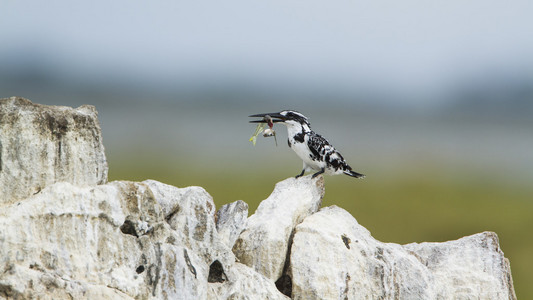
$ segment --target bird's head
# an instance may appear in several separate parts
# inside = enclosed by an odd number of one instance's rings
[[[287,126],[289,130],[303,131],[305,132],[310,131],[310,124],[307,117],[300,113],[296,111],[290,110],[285,110],[275,113],[266,113],[251,115],[248,117],[261,117],[264,119],[258,120],[250,121],[250,123],[268,123],[264,117],[268,115],[272,118],[272,123],[281,123]]]

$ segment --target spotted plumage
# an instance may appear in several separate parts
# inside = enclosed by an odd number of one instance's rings
[[[363,178],[364,175],[353,171],[351,167],[346,162],[343,157],[325,138],[311,130],[310,124],[307,118],[302,114],[295,111],[286,110],[278,113],[253,115],[250,117],[262,117],[266,115],[275,118],[274,123],[281,123],[287,126],[288,134],[288,144],[303,161],[303,167],[302,171],[296,178],[300,177],[307,171],[315,170],[313,178],[323,173],[331,175],[344,174],[357,178]],[[261,120],[251,122],[262,122]]]

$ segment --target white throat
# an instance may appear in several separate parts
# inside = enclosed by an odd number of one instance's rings
[[[311,131],[310,127],[306,124],[300,124],[299,122],[289,121],[290,122],[286,122],[282,123],[287,127],[288,132],[288,136],[291,137],[295,135],[303,132],[304,133],[310,132]]]

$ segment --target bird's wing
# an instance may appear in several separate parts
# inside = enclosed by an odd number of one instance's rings
[[[325,161],[328,166],[336,170],[340,168],[343,170],[351,170],[351,168],[345,161],[342,155],[324,138],[318,134],[314,133],[309,135],[308,146],[312,154],[312,159],[314,160]]]
[[[309,149],[312,154],[312,159],[315,160],[322,161],[327,154],[332,151],[335,151],[334,147],[324,138],[318,134],[314,133],[309,134],[307,145]]]

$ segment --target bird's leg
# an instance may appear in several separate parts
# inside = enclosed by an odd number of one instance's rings
[[[305,167],[300,174],[295,176],[296,179],[304,175],[305,171]]]
[[[313,178],[314,178],[319,175],[324,173],[325,172],[325,168],[323,168],[318,172],[313,174],[312,177]]]

